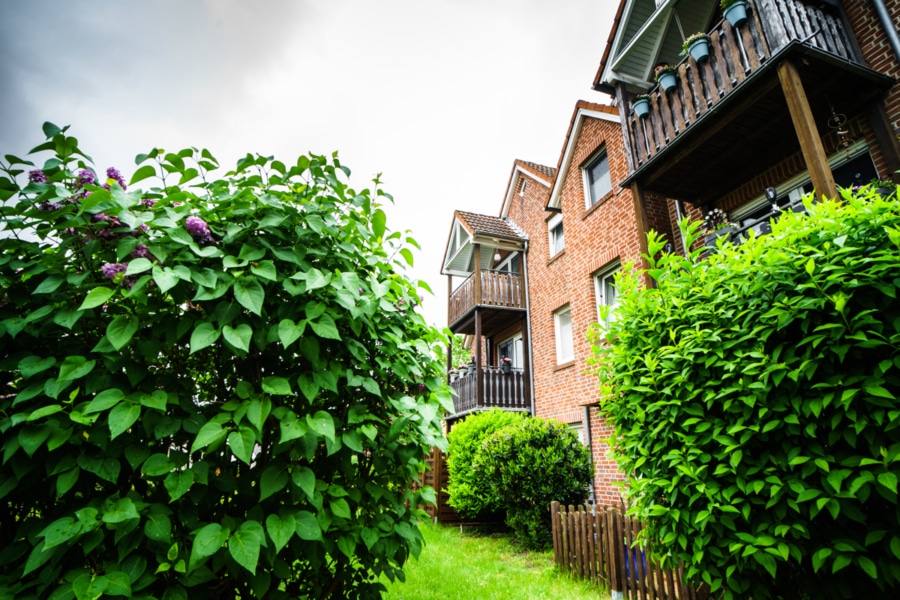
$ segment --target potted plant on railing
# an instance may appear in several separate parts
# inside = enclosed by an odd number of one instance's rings
[[[731,25],[731,26],[736,28],[745,22],[747,18],[746,1],[744,0],[721,0],[720,6],[723,11],[723,16]]]
[[[631,99],[632,111],[640,118],[645,118],[649,115],[650,105],[650,96],[647,94],[640,94]]]
[[[500,368],[502,373],[507,374],[511,373],[512,367],[512,359],[506,356],[502,356],[500,360]]]
[[[476,365],[474,359],[464,367],[467,369],[467,374],[474,374],[476,371]]]
[[[869,185],[875,188],[876,193],[885,198],[889,197],[897,192],[897,184],[890,180],[884,180],[876,178],[869,182]]]
[[[666,64],[661,64],[654,68],[655,80],[664,91],[668,93],[675,89],[677,85],[677,76],[676,78],[677,69]]]
[[[704,33],[695,33],[687,37],[684,41],[681,55],[685,56],[689,54],[698,63],[709,58],[709,51],[710,39],[708,35]]]
[[[451,383],[457,380],[459,376],[459,371],[456,369],[450,369],[452,370],[448,371],[449,380]]]
[[[705,242],[706,246],[715,246],[718,238],[722,236],[729,236],[734,230],[734,225],[728,218],[726,213],[718,208],[714,208],[705,215],[703,226],[706,233]]]

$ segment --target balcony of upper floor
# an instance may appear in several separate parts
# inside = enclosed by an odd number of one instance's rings
[[[726,194],[731,189],[801,150],[801,140],[795,132],[796,105],[801,103],[814,122],[820,137],[828,133],[833,114],[853,116],[864,112],[872,101],[894,84],[892,79],[867,67],[836,0],[746,0],[747,18],[735,25],[722,18],[707,29],[706,25],[717,18],[718,1],[702,0],[627,0],[597,77],[594,87],[617,95],[627,140],[630,175],[622,184],[639,183],[643,189],[704,205]],[[709,41],[708,57],[699,61],[690,56],[678,61],[684,34],[707,30]],[[675,66],[675,86],[670,91],[649,82],[660,62]],[[629,101],[642,92],[650,96],[646,114],[640,116]],[[792,65],[794,78],[784,75],[785,63]]]
[[[480,369],[476,369],[474,364],[468,369],[464,369],[458,372],[451,371],[449,382],[454,394],[454,414],[449,417],[452,421],[473,412],[498,408],[503,410],[527,412],[531,411],[528,388],[529,382],[525,369],[512,367],[484,366]]]
[[[442,273],[451,277],[448,289],[448,325],[452,332],[473,335],[478,333],[490,335],[522,321],[526,313],[526,296],[524,255],[527,239],[509,219],[456,211],[444,259]],[[453,285],[453,278],[462,279],[458,286]]]

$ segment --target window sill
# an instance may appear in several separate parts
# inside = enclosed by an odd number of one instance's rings
[[[586,219],[590,215],[616,195],[615,189],[607,192],[607,193],[595,203],[585,210],[582,215],[582,220]]]
[[[561,257],[565,255],[565,248],[548,259],[547,263],[546,263],[548,266],[557,260]]]
[[[570,361],[556,365],[553,369],[554,372],[560,371],[566,369],[573,367],[575,365],[575,361],[574,359],[570,360]]]

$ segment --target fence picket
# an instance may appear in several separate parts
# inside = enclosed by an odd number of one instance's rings
[[[663,569],[658,562],[650,558],[648,549],[643,545],[633,545],[643,527],[641,523],[623,515],[614,507],[566,506],[554,501],[550,508],[555,561],[561,571],[622,593],[622,597],[632,600],[704,600],[708,594],[708,586],[702,586],[699,591],[684,584],[684,568]]]

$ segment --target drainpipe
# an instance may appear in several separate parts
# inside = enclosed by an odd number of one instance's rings
[[[583,417],[585,437],[585,442],[590,452],[592,472],[596,474],[594,470],[595,466],[593,461],[592,442],[590,411],[590,406],[583,406]],[[592,506],[592,512],[595,512],[596,500],[594,489],[595,488],[593,480],[590,486],[589,500]]]
[[[522,259],[524,275],[524,280],[526,296],[526,313],[528,317],[526,320],[526,325],[528,332],[528,346],[526,350],[529,356],[529,379],[528,383],[530,391],[530,403],[529,412],[533,417],[535,413],[534,376],[534,362],[532,349],[534,344],[532,334],[530,304],[530,295],[528,281],[528,261],[527,257],[528,247],[528,240],[526,240],[522,255]]]
[[[895,55],[900,61],[900,37],[883,0],[872,0],[873,5]]]

